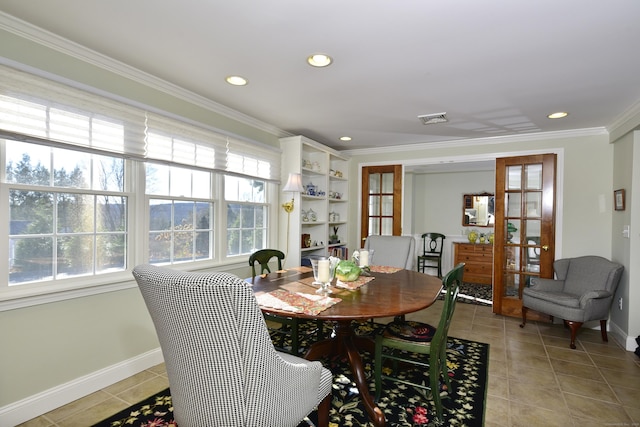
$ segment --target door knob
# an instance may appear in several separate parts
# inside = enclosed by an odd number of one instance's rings
[[[549,246],[547,245],[543,245],[542,248],[545,252],[549,250]]]

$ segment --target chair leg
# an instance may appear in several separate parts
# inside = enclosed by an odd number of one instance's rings
[[[438,422],[442,422],[443,416],[443,410],[441,398],[440,393],[440,384],[441,368],[440,364],[443,363],[439,354],[432,354],[431,357],[429,369],[430,385],[432,397],[436,408],[436,414]]]
[[[526,319],[528,308],[524,306],[522,308],[522,322],[520,325],[521,328],[524,328],[526,324]]]
[[[570,329],[571,336],[570,347],[572,349],[576,349],[575,340],[578,329],[582,326],[583,322],[565,321],[565,323]]]
[[[299,323],[298,319],[294,318],[291,327],[291,354],[298,356],[299,339],[298,332],[298,327]]]
[[[600,320],[601,333],[602,339],[604,342],[608,342],[608,339],[606,325],[606,319],[604,320]]]
[[[329,427],[329,414],[331,405],[332,395],[330,392],[321,402],[318,406],[317,412],[318,418],[318,427]]]

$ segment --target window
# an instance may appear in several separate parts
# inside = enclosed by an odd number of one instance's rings
[[[266,181],[250,179],[226,175],[224,178],[225,198],[227,205],[227,256],[250,254],[256,250],[265,248],[267,243],[267,215],[268,207],[265,194]]]
[[[236,257],[267,246],[267,230],[271,205],[265,189],[280,177],[280,150],[254,141],[241,140],[218,131],[148,111],[0,65],[0,198],[6,202],[0,204],[0,246],[0,269],[0,311],[14,304],[4,302],[25,298],[17,305],[28,305],[45,300],[31,297],[49,293],[57,300],[94,291],[64,292],[106,285],[119,289],[133,281],[128,271],[135,264],[149,263],[170,265],[196,263],[207,268],[239,261]]]
[[[9,213],[9,250],[8,281],[10,285],[88,275],[126,269],[127,215],[127,197],[124,193],[124,161],[118,158],[81,153],[70,150],[42,146],[14,141],[5,141],[6,158],[5,179],[7,184]]]
[[[146,168],[146,191],[149,196],[149,262],[153,264],[168,264],[213,259],[213,214],[214,204],[210,201],[212,174],[207,172],[147,163]]]

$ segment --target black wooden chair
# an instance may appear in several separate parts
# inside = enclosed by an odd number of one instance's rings
[[[436,269],[438,277],[442,277],[442,263],[443,243],[446,237],[442,234],[433,232],[430,232],[422,234],[423,246],[423,253],[417,257],[417,270],[424,273],[425,268],[429,268]]]
[[[278,350],[290,353],[297,356],[299,352],[299,333],[300,319],[292,317],[280,316],[268,313],[263,313],[264,318],[268,321],[267,326],[270,332],[284,339],[274,341],[274,345]],[[249,258],[249,264],[252,269],[252,284],[256,276],[256,262],[260,267],[260,274],[271,273],[269,262],[276,257],[278,270],[282,270],[282,262],[286,256],[282,251],[275,249],[261,249],[251,254]],[[282,345],[277,344],[280,342],[284,343],[285,337],[290,337],[291,343],[291,348],[290,350]],[[322,338],[322,321],[316,321],[317,333],[319,338]],[[273,327],[273,323],[279,324]]]

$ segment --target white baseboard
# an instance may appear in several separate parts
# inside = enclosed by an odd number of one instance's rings
[[[614,339],[622,345],[625,349],[625,350],[633,352],[638,346],[635,340],[635,337],[628,336],[625,332],[614,323],[609,321],[609,330],[614,337]]]
[[[0,408],[0,426],[15,426],[53,410],[138,373],[163,362],[162,351],[158,348],[132,358],[44,391]]]

